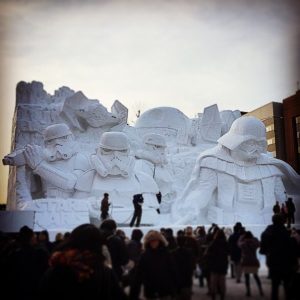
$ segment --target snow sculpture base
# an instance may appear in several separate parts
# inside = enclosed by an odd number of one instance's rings
[[[32,201],[26,202],[26,206],[22,210],[29,210],[35,212],[34,221],[34,231],[48,230],[59,231],[71,231],[76,227],[82,224],[90,222],[89,215],[89,210],[87,201],[82,199],[59,199],[61,198],[52,199],[46,198],[48,199],[40,199]]]
[[[131,220],[134,213],[134,208],[132,202],[132,196],[125,195],[116,197],[116,193],[110,192],[110,201],[109,218],[114,219],[119,226],[124,227],[128,226]],[[152,195],[146,194],[144,196],[144,202],[142,211],[141,226],[152,226],[157,224],[158,219],[159,215],[156,209],[158,208],[157,200],[152,197]],[[100,215],[101,199],[96,199],[95,197],[91,197],[87,199],[89,204],[89,208],[90,220],[94,225],[99,226],[101,222]]]
[[[114,208],[114,210],[112,213],[111,217],[115,220],[119,227],[120,226],[129,226],[129,224],[132,218],[134,212],[133,209],[121,207],[119,208]],[[157,211],[155,209],[151,208],[143,208],[142,217],[140,226],[153,226],[156,222],[158,215]]]

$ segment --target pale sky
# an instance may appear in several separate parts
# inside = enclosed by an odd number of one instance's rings
[[[239,109],[245,111],[252,110],[271,101],[281,102],[285,98],[295,93],[300,76],[300,0],[200,0],[196,1],[138,0],[101,1],[23,0],[0,0],[0,110],[1,117],[0,140],[0,158],[9,153],[11,125],[15,101],[15,86],[20,81],[30,82],[34,80],[43,82],[46,91],[53,94],[54,90],[65,84],[76,91],[82,90],[88,98],[99,99],[109,110],[115,99],[119,100],[130,109],[130,122],[138,109],[144,110],[157,106],[172,106],[178,108],[188,116],[192,117],[206,106],[217,103],[220,109]],[[0,166],[0,202],[5,202],[8,167]]]

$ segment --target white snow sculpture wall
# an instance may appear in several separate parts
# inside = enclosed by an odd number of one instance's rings
[[[196,118],[190,119],[176,108],[166,107],[153,108],[143,113],[133,127],[127,125],[128,109],[116,99],[110,112],[97,100],[88,99],[82,92],[76,92],[67,87],[60,88],[51,96],[44,90],[41,82],[26,83],[21,81],[17,86],[17,95],[15,115],[13,123],[12,153],[4,157],[4,163],[10,165],[8,200],[8,209],[28,209],[37,211],[36,228],[58,228],[64,226],[69,230],[77,224],[100,217],[100,202],[104,193],[108,191],[112,204],[110,214],[119,223],[128,224],[133,211],[132,198],[134,194],[141,193],[145,199],[142,224],[162,224],[169,221],[171,207],[173,220],[178,223],[208,223],[212,221],[222,223],[231,223],[242,217],[241,211],[247,208],[247,200],[257,197],[262,200],[253,211],[256,215],[258,206],[269,214],[274,198],[265,205],[264,194],[250,194],[251,190],[260,191],[262,186],[265,193],[271,186],[264,183],[269,178],[288,178],[290,182],[299,179],[293,170],[277,160],[273,162],[261,151],[259,157],[263,157],[264,165],[236,156],[231,145],[222,145],[222,140],[232,136],[232,131],[227,133],[232,124],[240,115],[239,111],[219,111],[216,104],[205,108]],[[236,186],[239,193],[235,201],[246,202],[239,207],[218,196],[219,185],[213,185],[215,177],[228,189]],[[210,182],[214,187],[206,193],[205,188],[206,184],[202,172],[212,173]],[[246,223],[263,223],[270,217],[264,218],[262,213],[260,217],[244,219]],[[162,197],[160,206],[156,195],[160,190]],[[254,136],[254,144],[248,147],[258,147]],[[270,175],[258,175],[262,172]],[[208,200],[201,200],[206,195]],[[159,207],[161,214],[156,214]],[[229,210],[230,217],[225,217]],[[245,132],[240,136],[248,136]],[[240,176],[233,173],[245,174]],[[265,135],[262,139],[265,144]]]

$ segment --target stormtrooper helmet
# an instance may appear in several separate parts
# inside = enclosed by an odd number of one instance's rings
[[[69,136],[73,134],[72,133],[68,126],[66,124],[62,123],[58,124],[56,124],[48,126],[44,131],[43,136],[44,134],[44,140],[46,143],[50,143],[53,140],[60,138],[64,138]]]
[[[107,132],[103,133],[100,139],[99,148],[107,152],[118,151],[127,153],[129,150],[129,144],[127,136],[124,133],[120,132]]]

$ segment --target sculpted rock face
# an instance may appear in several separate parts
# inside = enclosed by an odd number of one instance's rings
[[[253,117],[241,117],[233,122],[230,130],[218,140],[219,145],[200,154],[190,180],[184,190],[182,195],[177,201],[173,208],[173,216],[179,224],[217,223],[222,224],[233,224],[238,221],[248,224],[267,224],[271,223],[272,208],[276,201],[283,203],[286,199],[286,191],[282,180],[288,179],[296,185],[300,183],[300,177],[285,163],[266,155],[266,133],[264,124],[259,120]]]

